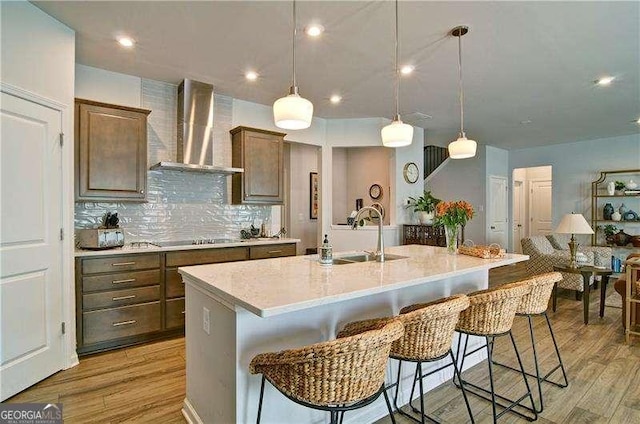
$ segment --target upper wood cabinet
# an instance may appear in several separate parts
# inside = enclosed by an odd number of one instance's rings
[[[231,130],[232,138],[232,166],[244,168],[244,173],[234,174],[232,178],[232,204],[282,204],[284,199],[284,184],[283,139],[286,134],[282,133],[245,127],[237,127]]]
[[[147,115],[152,111],[148,110],[101,103],[82,99],[75,99],[75,161],[76,201],[146,201],[147,164]]]

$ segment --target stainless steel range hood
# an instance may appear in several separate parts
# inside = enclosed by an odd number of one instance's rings
[[[178,88],[177,135],[177,162],[160,162],[149,169],[156,170],[168,170],[194,172],[232,174],[245,171],[241,168],[225,167],[213,165],[213,129],[214,95],[212,85],[196,81],[185,79]]]

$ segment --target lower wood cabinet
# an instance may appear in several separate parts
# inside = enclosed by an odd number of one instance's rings
[[[287,256],[294,256],[296,252],[295,242],[255,246],[199,249],[153,253],[120,254],[96,257],[76,258],[76,309],[77,351],[79,355],[85,355],[183,334],[185,318],[185,287],[177,267],[195,265]]]
[[[165,322],[166,328],[180,328],[184,327],[185,319],[185,300],[183,296],[182,298],[172,299],[166,301],[166,311]]]
[[[90,345],[95,343],[111,341],[123,338],[153,332],[161,331],[161,306],[159,301],[154,302],[115,308],[85,312],[83,313],[84,329],[83,339],[85,344]]]

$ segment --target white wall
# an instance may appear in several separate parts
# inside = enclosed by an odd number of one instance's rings
[[[474,218],[468,222],[465,228],[465,238],[473,240],[477,244],[484,243],[486,238],[486,219],[485,208],[487,179],[486,166],[486,146],[478,146],[477,153],[474,158],[459,160],[451,160],[425,185],[427,190],[431,190],[434,196],[443,200],[449,201],[466,200],[474,206]]]
[[[2,81],[68,106],[73,113],[73,96],[75,52],[75,32],[28,2],[1,2],[1,25],[2,29],[1,60]]]
[[[75,69],[76,74],[75,89],[75,97],[126,106],[135,107],[142,107],[142,79],[138,77],[122,74],[80,64],[76,64]]]
[[[346,181],[347,191],[346,195],[347,214],[354,210],[356,199],[360,198],[363,199],[363,206],[370,206],[374,203],[380,203],[385,210],[384,225],[389,225],[390,221],[389,213],[390,207],[390,178],[389,171],[390,149],[383,147],[358,147],[356,148],[347,148],[347,176]],[[369,188],[374,184],[379,184],[382,188],[382,195],[380,199],[374,200],[369,195]],[[339,222],[344,223],[348,215],[344,215]]]
[[[74,133],[73,129],[74,95],[75,32],[29,3],[22,2],[0,2],[0,31],[0,73],[2,83],[23,91],[54,104],[62,111],[62,126],[66,142],[62,148],[63,224],[66,234],[71,234],[73,227],[73,201],[74,192],[73,157]],[[63,309],[64,319],[69,324],[65,342],[65,368],[77,364],[75,328],[75,302],[73,252],[73,237],[66,237],[62,244],[62,261],[63,303],[59,306]]]
[[[347,148],[335,147],[332,150],[332,220],[332,224],[346,223],[346,218],[350,213],[354,209],[355,205],[348,205],[347,200]]]
[[[297,238],[301,240],[297,245],[297,254],[304,254],[307,248],[316,248],[319,244],[317,237],[318,219],[310,219],[310,173],[318,171],[318,160],[321,149],[317,146],[308,145],[297,143],[288,143],[289,147],[289,165],[290,186],[289,199],[290,227],[287,235],[293,238]]]

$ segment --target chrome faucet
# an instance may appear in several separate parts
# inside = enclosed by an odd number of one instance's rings
[[[371,212],[375,212],[379,218],[378,223],[378,233],[377,248],[375,253],[373,253],[377,262],[385,262],[384,246],[383,235],[382,231],[383,227],[383,218],[381,212],[377,209],[370,206],[366,206],[361,208],[358,212],[355,217],[352,225],[352,229],[356,230],[360,219],[360,215],[366,210]]]

